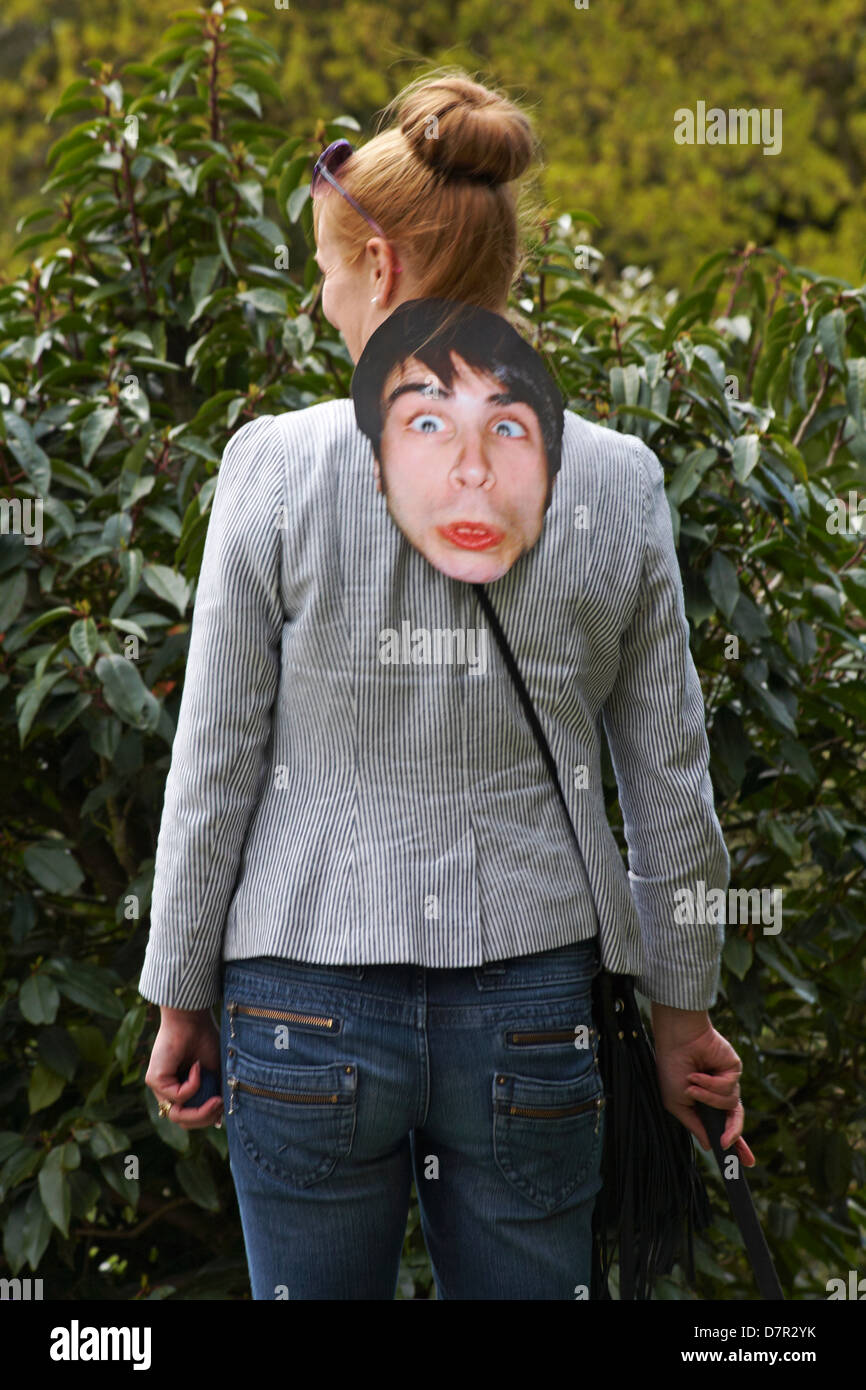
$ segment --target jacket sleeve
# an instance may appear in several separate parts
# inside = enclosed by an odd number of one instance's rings
[[[281,634],[285,617],[280,596],[281,530],[285,492],[282,435],[275,417],[263,416],[244,425],[230,440],[223,454],[212,504],[194,608],[184,685],[156,850],[150,931],[138,992],[148,1001],[175,1008],[196,1009],[210,1006],[219,1000],[222,938],[249,822],[255,805],[279,679]]]
[[[630,887],[640,922],[644,965],[636,987],[653,1001],[683,1009],[702,1010],[716,1003],[725,914],[701,907],[711,889],[727,889],[731,864],[714,806],[702,691],[690,650],[681,579],[661,465],[652,450],[636,438],[635,444],[643,477],[645,547],[637,601],[631,621],[621,637],[618,674],[602,714],[618,787],[628,853]]]

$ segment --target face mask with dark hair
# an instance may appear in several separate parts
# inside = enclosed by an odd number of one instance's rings
[[[351,390],[358,426],[370,441],[380,472],[380,484],[391,516],[406,537],[429,562],[452,578],[481,583],[501,577],[538,540],[560,464],[564,400],[539,356],[504,318],[480,307],[446,300],[424,299],[401,303],[370,337],[354,371]],[[388,381],[411,361],[428,370],[424,380],[402,380],[388,391]],[[495,382],[498,389],[483,388],[482,378]]]
[[[370,337],[353,373],[351,388],[357,423],[370,440],[377,458],[384,414],[383,388],[390,371],[413,356],[430,368],[449,389],[453,371],[451,352],[457,353],[472,369],[489,374],[504,382],[516,399],[530,405],[538,417],[542,430],[552,482],[559,470],[564,406],[562,395],[539,356],[504,318],[482,308],[446,300],[427,299],[407,301],[399,305]]]

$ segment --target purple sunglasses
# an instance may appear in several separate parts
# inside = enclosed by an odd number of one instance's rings
[[[311,179],[310,191],[313,198],[328,189],[321,189],[323,180],[336,189],[364,220],[386,241],[390,242],[382,227],[368,214],[345,188],[336,180],[335,173],[346,161],[353,152],[353,147],[348,140],[342,138],[333,142],[321,153],[316,162]],[[403,269],[399,264],[395,267],[397,272]]]

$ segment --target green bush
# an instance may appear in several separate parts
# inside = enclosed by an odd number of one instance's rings
[[[238,9],[184,11],[154,58],[72,83],[53,116],[77,118],[49,152],[51,204],[26,222],[52,221],[20,243],[34,258],[26,275],[0,286],[0,464],[11,529],[0,537],[0,699],[3,818],[0,1085],[8,1127],[0,1136],[0,1186],[7,1271],[39,1270],[47,1298],[240,1298],[250,1293],[223,1131],[183,1132],[160,1118],[143,1078],[158,1018],[136,992],[146,935],[154,850],[179,701],[196,583],[220,454],[230,433],[255,415],[296,409],[348,393],[352,362],[319,310],[308,187],[311,156],[354,121],[317,121],[307,141],[262,122],[260,94],[279,95],[269,71],[276,56]],[[750,1178],[781,1276],[792,1298],[824,1298],[826,1280],[858,1267],[864,1206],[863,1117],[858,1078],[863,1064],[864,776],[864,543],[856,523],[866,457],[866,291],[794,266],[764,247],[713,256],[673,308],[633,273],[606,287],[592,277],[595,252],[573,230],[593,218],[578,212],[542,229],[513,304],[577,413],[643,437],[665,464],[697,665],[704,683],[716,797],[737,888],[783,891],[783,931],[770,935],[757,923],[728,928],[717,1023],[743,1058],[747,1135],[761,1163]],[[700,1297],[742,1299],[755,1294],[717,1177],[707,1165],[717,1223],[698,1248]],[[398,1297],[430,1297],[431,1280],[413,1202]],[[694,1297],[677,1272],[658,1286],[659,1297]],[[608,774],[608,814],[621,834],[614,779]],[[22,534],[38,513],[41,498],[43,536]]]

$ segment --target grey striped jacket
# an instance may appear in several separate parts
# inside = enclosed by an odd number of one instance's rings
[[[246,423],[228,442],[219,470],[194,608],[187,667],[157,846],[148,944],[139,989],[145,999],[174,1008],[199,1009],[219,1000],[221,961],[267,955],[331,964],[398,963],[455,968],[545,950],[598,934],[603,964],[634,975],[643,994],[665,1005],[700,1010],[715,1003],[723,928],[714,921],[680,923],[675,890],[728,887],[730,862],[714,807],[702,692],[689,648],[689,632],[661,464],[642,440],[598,426],[566,410],[561,467],[539,541],[488,589],[549,741],[586,865],[584,873],[559,800],[473,588],[436,571],[401,535],[373,483],[371,445],[357,428],[350,399]],[[607,739],[622,808],[628,869],[605,816],[601,756],[602,730]]]

